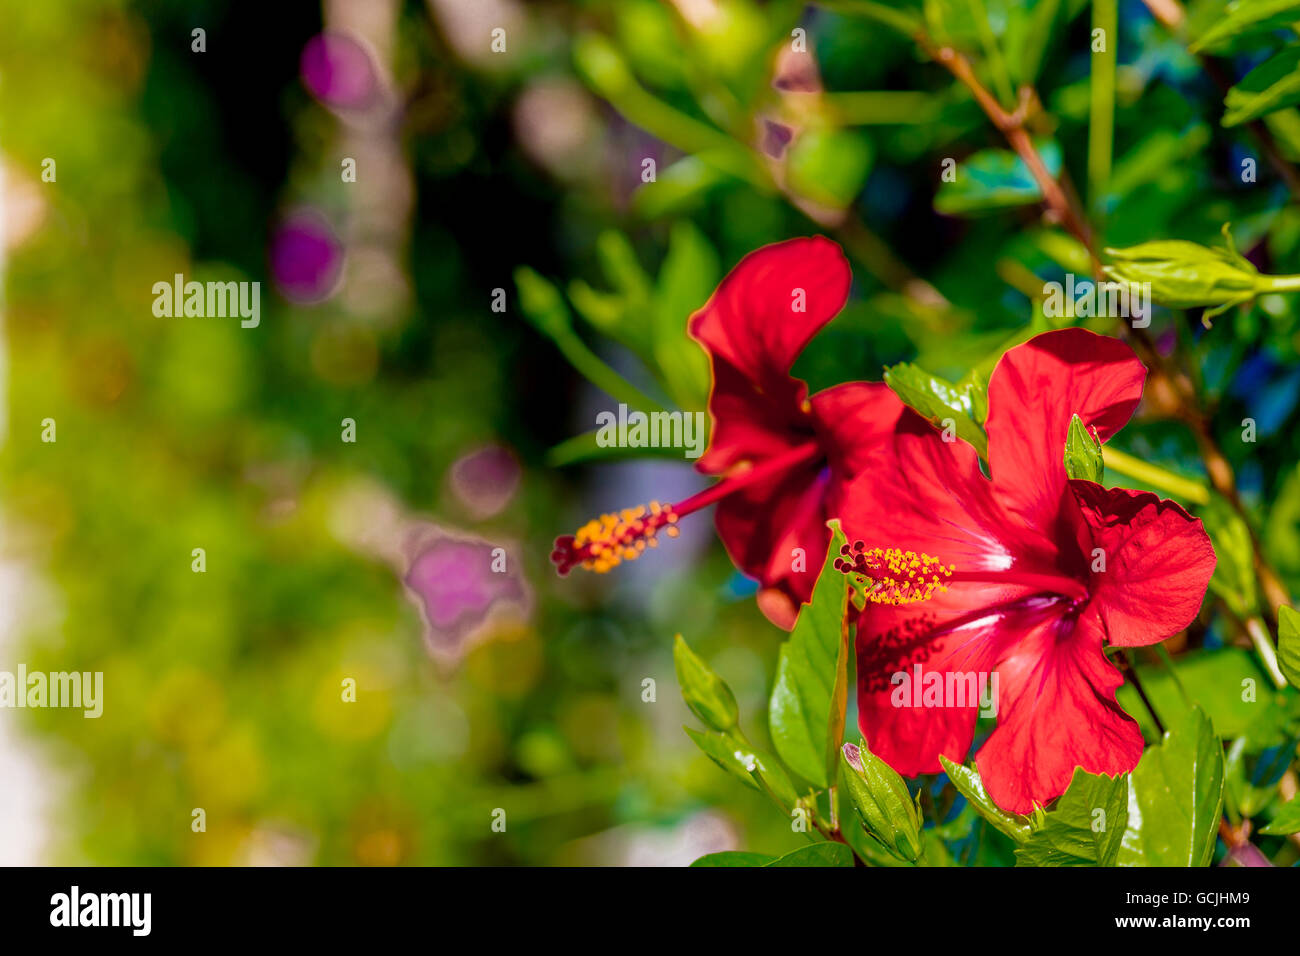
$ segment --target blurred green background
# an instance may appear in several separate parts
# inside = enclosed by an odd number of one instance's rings
[[[804,842],[758,793],[738,787],[692,747],[672,668],[672,636],[680,631],[736,691],[747,730],[758,741],[779,639],[701,518],[652,557],[604,577],[555,578],[547,562],[551,541],[603,510],[683,496],[704,484],[685,460],[595,461],[585,435],[612,399],[573,370],[574,360],[655,404],[702,409],[708,373],[685,319],[742,255],[767,242],[823,231],[844,244],[855,264],[854,296],[795,368],[815,389],[909,359],[956,380],[1006,342],[1047,326],[1025,289],[1060,276],[1078,251],[1038,220],[1036,192],[935,197],[944,159],[1004,146],[968,95],[879,26],[792,3],[465,0],[248,3],[0,0],[0,156],[4,169],[6,419],[0,474],[6,606],[0,669],[104,671],[104,717],[57,709],[0,712],[10,770],[2,846],[9,862],[428,864],[685,863],[706,852],[742,847],[776,855]],[[1088,199],[1106,213],[1109,246],[1168,236],[1211,242],[1226,219],[1264,247],[1272,271],[1300,272],[1300,217],[1267,182],[1248,190],[1233,179],[1242,141],[1214,127],[1218,98],[1137,4],[1124,5],[1113,191]],[[1205,335],[1160,312],[1154,332],[1176,336],[1198,373],[1272,557],[1294,588],[1300,579],[1295,300],[1273,296]],[[1084,181],[1088,24],[1074,1],[1059,3],[1046,45],[1015,60],[1050,109],[1055,154]],[[261,282],[261,321],[154,316],[152,285],[174,276]],[[515,595],[484,615],[478,581],[431,596],[406,583],[422,555],[503,546]],[[1127,450],[1194,478],[1202,468],[1187,428],[1148,417],[1122,433]],[[794,29],[804,29],[816,70],[783,59]],[[351,38],[319,62],[306,52],[324,31]],[[1244,414],[1260,419],[1261,443],[1245,448],[1238,436]],[[464,608],[463,627],[430,623]]]

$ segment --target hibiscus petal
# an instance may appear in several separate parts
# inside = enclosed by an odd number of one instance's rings
[[[690,318],[689,331],[717,363],[725,361],[761,390],[786,378],[795,359],[814,334],[840,311],[847,299],[851,281],[850,265],[838,245],[825,237],[809,237],[768,245],[748,255],[729,273],[706,304]]]
[[[765,481],[758,482],[733,493],[718,503],[714,521],[719,535],[732,561],[744,572],[758,580],[765,590],[778,592],[789,599],[786,603],[777,600],[778,594],[766,594],[759,606],[776,625],[790,629],[799,605],[809,600],[816,578],[824,563],[831,534],[827,526],[826,489],[830,474],[819,462],[816,466],[803,465]],[[803,550],[799,560],[796,549]]]
[[[990,470],[1000,497],[1010,509],[1041,528],[1050,528],[1056,518],[1067,478],[1063,461],[1065,441],[1072,416],[1077,413],[1086,425],[1094,427],[1103,442],[1128,422],[1140,399],[1146,370],[1129,347],[1118,340],[1076,328],[1044,333],[1004,354],[990,380],[988,430]]]
[[[820,443],[827,453],[828,462],[834,476],[855,477],[871,465],[879,447],[888,441],[904,406],[891,389],[883,383],[852,382],[831,387],[812,396],[810,400],[812,420]]]
[[[823,565],[830,536],[826,521],[839,515],[852,479],[868,462],[877,444],[885,440],[903,405],[882,383],[848,383],[820,392],[810,400],[811,414],[779,431],[741,416],[719,416],[723,439],[701,463],[705,470],[734,464],[727,456],[758,461],[794,448],[791,442],[816,438],[825,452],[826,460],[817,459],[786,474],[739,491],[720,502],[715,519],[720,536],[737,566],[763,584],[758,604],[768,618],[788,631],[793,625],[800,604],[810,599],[814,582]],[[795,549],[802,549],[804,559],[796,564]]]
[[[971,744],[976,723],[981,675],[990,675],[1006,641],[1020,632],[1029,621],[1040,619],[1043,611],[1026,602],[1027,592],[986,585],[962,584],[923,603],[901,606],[869,605],[859,617],[856,638],[859,726],[872,750],[904,776],[941,772],[940,755],[962,762]],[[933,673],[952,689],[940,698],[940,706],[926,705],[924,690]]]
[[[1114,697],[1123,677],[1102,654],[1104,628],[1095,607],[1088,608],[1076,621],[1061,615],[1045,622],[1026,634],[999,663],[999,725],[978,752],[975,762],[989,795],[1002,809],[1023,815],[1063,794],[1077,766],[1093,774],[1114,775],[1131,771],[1141,757],[1143,742],[1137,723],[1120,708]]]
[[[714,368],[714,382],[709,407],[713,421],[708,449],[695,465],[701,473],[717,475],[726,474],[742,462],[755,462],[781,454],[814,437],[814,424],[807,411],[801,409],[806,386],[788,377],[772,382],[765,393],[756,392],[744,376],[725,362],[717,362]]]
[[[993,484],[982,473],[975,450],[963,441],[945,442],[940,432],[910,409],[902,409],[891,433],[874,445],[873,458],[846,491],[840,514],[849,539],[863,539],[869,547],[891,547],[927,553],[963,571],[999,571],[1037,564],[1054,568],[1057,555],[1056,544],[1044,534],[1009,515],[996,498]]]
[[[1216,563],[1215,551],[1201,521],[1190,516],[1182,507],[1148,492],[1117,488],[1107,489],[1091,481],[1070,481],[1070,487],[1091,536],[1092,547],[1102,549],[1105,570],[1093,572],[1089,590],[1106,626],[1108,640],[1112,645],[1135,646],[1156,643],[1186,628],[1198,613]]]

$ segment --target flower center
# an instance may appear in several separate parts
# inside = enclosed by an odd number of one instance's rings
[[[550,557],[560,575],[566,575],[576,566],[603,574],[623,562],[637,558],[648,548],[658,547],[657,535],[662,528],[669,537],[676,537],[678,520],[748,486],[811,460],[820,454],[820,446],[814,441],[809,441],[757,464],[740,466],[731,476],[676,504],[662,505],[654,500],[647,506],[624,509],[617,514],[606,514],[588,522],[574,534],[557,537]]]
[[[946,583],[956,570],[954,565],[946,565],[938,558],[927,554],[893,548],[867,548],[865,542],[858,540],[852,545],[843,545],[833,567],[849,576],[854,588],[872,603],[899,605],[928,600],[935,594],[948,591]]]

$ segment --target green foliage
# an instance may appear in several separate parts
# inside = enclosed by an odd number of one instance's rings
[[[933,375],[910,363],[901,363],[885,369],[884,380],[900,399],[940,429],[952,428],[956,436],[970,443],[982,457],[987,457],[987,437],[982,426],[987,413],[987,386],[976,380],[959,386]]]
[[[976,768],[956,764],[941,754],[940,762],[953,785],[970,803],[978,813],[994,827],[1017,842],[1023,844],[1031,837],[1035,826],[1040,820],[1006,812],[997,806],[988,795]]]
[[[1278,664],[1290,685],[1300,687],[1300,613],[1289,607],[1283,606],[1278,611],[1279,629]]]
[[[955,177],[951,182],[944,181],[936,194],[934,203],[936,211],[948,215],[966,215],[974,213],[988,213],[1042,201],[1041,189],[1023,160],[1011,150],[987,149],[979,152],[958,164]],[[1052,141],[1037,144],[1044,163],[1053,175],[1058,175],[1062,164],[1060,148]]]
[[[1254,552],[1249,529],[1244,520],[1220,497],[1215,496],[1199,513],[1215,547],[1217,561],[1210,588],[1242,619],[1257,612],[1259,599],[1254,566]]]
[[[1194,53],[1216,49],[1236,38],[1283,28],[1300,18],[1300,3],[1295,0],[1232,0],[1225,8],[1221,17],[1191,43],[1189,50]]]
[[[1229,90],[1225,98],[1225,112],[1222,120],[1223,126],[1236,126],[1300,103],[1300,43],[1283,50],[1253,70],[1241,81]]]
[[[1223,801],[1224,753],[1209,719],[1198,706],[1166,733],[1161,744],[1147,748],[1130,779],[1127,825],[1117,860],[1119,866],[1206,866],[1211,861]]]
[[[825,788],[835,779],[843,737],[847,692],[849,643],[847,622],[848,586],[846,577],[832,566],[846,541],[837,521],[832,522],[833,535],[824,565],[816,580],[811,602],[802,607],[790,639],[781,645],[769,710],[770,735],[778,754],[791,769],[818,787]]]
[[[1017,865],[1044,866],[1115,866],[1118,858],[1128,818],[1129,784],[1127,775],[1110,776],[1089,774],[1077,767],[1068,789],[1016,853]]]
[[[1273,818],[1260,832],[1267,835],[1286,835],[1300,832],[1300,796],[1283,805]]]

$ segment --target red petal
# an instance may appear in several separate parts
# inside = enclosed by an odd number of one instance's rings
[[[850,267],[839,245],[823,237],[810,237],[768,245],[746,256],[724,279],[712,297],[690,320],[689,331],[716,362],[726,362],[752,383],[761,387],[786,378],[796,357],[813,335],[836,315],[846,302],[851,280]],[[804,311],[794,311],[796,290],[802,290]]]
[[[1106,625],[1108,643],[1123,646],[1152,645],[1187,627],[1198,613],[1216,563],[1215,552],[1200,520],[1192,517],[1177,504],[1145,491],[1106,489],[1090,481],[1070,481],[1070,486],[1092,540],[1084,548],[1101,548],[1105,559],[1105,572],[1093,572],[1089,589]]]
[[[755,462],[778,455],[814,437],[814,425],[807,411],[801,408],[806,388],[803,383],[787,377],[772,381],[765,392],[756,392],[750,382],[726,362],[715,362],[712,393],[709,400],[709,410],[713,421],[708,449],[695,465],[704,474],[725,474],[742,462]]]
[[[941,772],[940,755],[962,762],[971,744],[976,722],[978,694],[968,706],[917,707],[909,689],[916,686],[914,666],[921,665],[922,682],[927,674],[990,673],[1007,634],[1019,633],[1007,625],[1021,620],[1008,609],[1024,594],[1009,594],[994,586],[958,585],[922,604],[899,606],[869,604],[859,618],[856,638],[859,726],[871,749],[904,776]],[[907,683],[895,675],[908,675]]]
[[[1000,698],[999,725],[977,754],[976,763],[989,796],[1008,812],[1026,814],[1065,792],[1076,766],[1090,773],[1114,775],[1131,771],[1141,756],[1143,741],[1137,724],[1116,704],[1115,693],[1123,678],[1102,654],[1103,629],[1096,607],[1090,607],[1075,623],[1065,616],[1049,620],[1025,634],[998,666]]]
[[[825,458],[814,460],[778,477],[737,491],[719,503],[715,519],[719,535],[736,565],[759,581],[765,590],[759,604],[766,616],[780,627],[791,629],[800,604],[810,599],[814,582],[824,563],[830,535],[825,522],[846,508],[844,501],[852,478],[866,465],[877,446],[886,440],[902,405],[893,393],[881,383],[851,383],[824,390],[811,398],[811,411],[798,427],[789,424],[784,434],[742,417],[719,417],[727,451],[757,461],[788,450],[800,441],[815,437],[825,451]],[[721,450],[706,463],[712,466],[725,459]],[[796,568],[793,553],[802,548],[804,558]]]
[[[810,400],[811,413],[818,440],[824,449],[833,474],[847,480],[860,474],[873,465],[880,448],[891,440],[893,429],[904,408],[902,403],[884,383],[853,382],[835,386],[814,394]],[[842,481],[835,490],[848,488]]]
[[[1078,414],[1085,424],[1096,428],[1099,439],[1105,441],[1128,421],[1140,400],[1146,370],[1128,346],[1116,339],[1081,329],[1067,329],[1046,333],[1006,352],[995,369],[990,380],[988,430],[990,469],[1004,504],[1031,524],[1049,531],[1055,522],[1067,478],[1063,461],[1065,441],[1072,415]]]
[[[981,472],[976,451],[964,441],[944,442],[940,432],[909,408],[901,411],[891,435],[875,445],[874,460],[848,487],[840,513],[849,539],[863,539],[870,546],[885,546],[928,553],[963,571],[996,570],[1034,566],[1056,567],[1057,545],[1047,534],[1008,513],[998,500],[992,483]]]
[[[766,589],[780,590],[797,611],[798,604],[810,599],[813,585],[824,562],[831,534],[827,528],[826,489],[829,478],[820,462],[802,465],[773,478],[737,490],[718,503],[715,518],[717,532],[733,562]],[[775,601],[772,594],[759,605],[776,625],[791,628],[795,619],[788,606]],[[796,564],[795,549],[802,549],[802,559]]]

